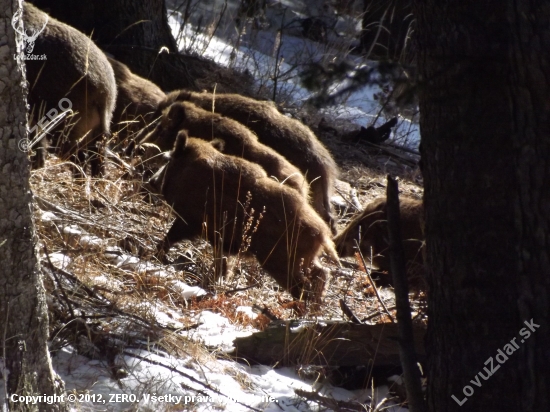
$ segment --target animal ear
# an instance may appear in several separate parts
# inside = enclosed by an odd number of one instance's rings
[[[191,97],[191,91],[185,90],[186,89],[182,89],[174,93],[175,99],[175,100],[180,101],[189,101]]]
[[[177,135],[175,144],[173,152],[173,155],[176,156],[181,155],[184,151],[186,147],[188,139],[188,135],[186,130],[180,130]]]
[[[171,122],[174,125],[178,125],[182,123],[185,119],[186,115],[184,106],[179,102],[176,102],[170,106],[168,113],[168,118]]]
[[[223,153],[225,149],[225,141],[221,139],[217,138],[215,138],[209,143],[217,150]]]

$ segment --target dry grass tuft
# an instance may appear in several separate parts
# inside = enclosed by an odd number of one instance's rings
[[[341,268],[323,259],[323,264],[331,271],[332,277],[324,303],[314,312],[303,303],[296,302],[261,270],[257,262],[243,255],[256,226],[261,223],[261,211],[255,211],[244,240],[242,253],[229,259],[230,274],[225,278],[215,278],[214,250],[207,242],[199,240],[182,242],[172,248],[168,255],[173,264],[164,266],[153,257],[157,245],[165,235],[174,218],[169,207],[159,197],[143,195],[141,180],[125,180],[127,169],[120,163],[108,162],[106,176],[100,179],[74,179],[72,171],[73,165],[51,157],[44,168],[32,172],[31,183],[35,198],[35,221],[50,302],[52,348],[54,352],[63,346],[72,345],[82,354],[99,359],[106,359],[112,370],[114,380],[120,378],[120,366],[114,364],[116,355],[125,352],[126,348],[145,348],[163,351],[182,358],[188,356],[198,362],[210,356],[204,347],[189,340],[184,332],[196,328],[196,312],[208,310],[221,314],[235,325],[263,330],[273,318],[284,320],[300,317],[317,317],[347,320],[340,306],[340,299],[362,321],[377,323],[389,321],[364,273],[365,268],[353,259],[347,260]],[[352,183],[357,190],[359,202],[364,204],[385,192],[385,168],[374,168],[371,164],[381,164],[374,154],[362,153],[370,159],[366,165],[355,157],[355,149],[331,136],[320,136],[340,162],[342,180]],[[406,167],[398,168],[394,170],[403,178],[400,188],[406,194],[419,197],[423,191],[409,177]],[[387,308],[395,316],[393,294],[390,289],[377,287]],[[187,286],[208,286],[208,294],[195,298],[189,298]],[[413,303],[419,321],[425,322],[423,296]],[[253,319],[240,307],[251,307],[266,312]],[[340,222],[341,229],[350,217],[345,214]]]
[[[286,319],[303,311],[291,304],[291,298],[263,273],[255,261],[239,256],[230,259],[231,275],[214,283],[213,249],[204,241],[183,242],[172,249],[169,255],[175,264],[167,268],[157,263],[152,255],[158,243],[165,235],[173,219],[169,207],[153,195],[152,200],[140,193],[141,181],[123,179],[126,171],[121,165],[108,163],[106,178],[99,179],[73,179],[70,163],[51,158],[45,168],[33,172],[31,182],[37,202],[36,222],[38,234],[44,249],[58,258],[63,255],[61,267],[74,275],[87,286],[105,293],[107,297],[123,307],[139,307],[141,302],[162,303],[175,310],[199,304],[188,302],[178,291],[178,281],[192,285],[209,285],[217,295],[226,294],[224,298],[204,298],[199,303],[211,309],[225,305],[232,300],[236,306],[260,302],[279,318]],[[326,262],[326,266],[332,269],[333,281],[323,309],[323,316],[336,319],[342,316],[337,300],[344,297],[359,318],[372,312],[368,302],[372,295],[359,270],[348,268],[339,269]],[[321,136],[339,159],[345,158],[340,179],[351,182],[357,189],[359,201],[364,204],[385,192],[385,169],[375,169],[354,159],[353,153],[355,149],[329,136]],[[422,191],[413,181],[407,179],[407,169],[403,168],[401,190],[408,195],[419,197]],[[243,242],[244,249],[261,217],[258,211]],[[249,320],[227,312],[230,320],[247,325]],[[341,228],[348,219],[342,218]],[[222,314],[228,309],[219,309]]]

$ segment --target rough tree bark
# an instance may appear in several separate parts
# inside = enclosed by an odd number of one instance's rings
[[[47,346],[48,328],[47,308],[39,263],[36,254],[36,239],[32,216],[32,196],[29,185],[30,163],[26,152],[19,149],[22,140],[27,138],[26,88],[23,84],[23,61],[14,59],[21,41],[12,28],[12,13],[22,6],[15,0],[0,0],[0,164],[0,284],[0,356],[4,362],[3,378],[7,380],[8,394],[27,395],[59,395],[63,390],[63,383],[53,371]],[[64,405],[60,403],[49,405],[43,403],[33,406],[10,402],[12,410],[64,410]]]
[[[535,411],[550,410],[550,324],[548,315],[550,296],[550,191],[547,186],[550,176],[550,98],[550,3],[533,0],[482,1],[478,0],[415,0],[418,61],[421,86],[420,102],[422,143],[421,150],[425,188],[427,259],[430,270],[429,323],[427,343],[429,383],[427,396],[430,411]]]

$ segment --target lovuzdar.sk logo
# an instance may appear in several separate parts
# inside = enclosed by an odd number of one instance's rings
[[[15,31],[21,35],[26,45],[24,49],[25,52],[23,58],[25,60],[46,60],[47,58],[45,54],[41,55],[36,55],[32,54],[33,50],[34,50],[35,42],[38,37],[45,29],[49,19],[46,14],[46,19],[41,29],[24,29],[23,13],[23,9],[18,9],[14,14],[12,20],[12,26]],[[16,54],[15,59],[19,58]],[[30,35],[26,33],[29,31]]]

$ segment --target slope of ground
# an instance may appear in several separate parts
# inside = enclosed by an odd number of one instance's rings
[[[367,323],[385,323],[395,316],[392,290],[386,286],[379,291],[385,310],[366,276],[363,263],[348,258],[340,268],[323,261],[331,271],[332,281],[323,305],[315,312],[296,302],[251,260],[234,261],[234,269],[227,279],[214,282],[212,248],[204,241],[183,242],[170,250],[171,265],[162,265],[153,257],[156,246],[166,233],[174,218],[162,199],[143,193],[139,176],[128,180],[128,170],[118,162],[110,162],[103,179],[74,179],[71,164],[50,157],[45,168],[33,172],[31,182],[36,201],[36,223],[50,304],[51,346],[55,367],[65,380],[68,390],[77,395],[76,410],[302,410],[378,410],[391,404],[387,388],[347,391],[330,385],[330,371],[309,370],[303,365],[275,370],[270,367],[241,365],[229,359],[233,338],[265,328],[271,318],[288,319],[300,318],[346,320],[340,300],[361,320]],[[331,151],[341,169],[338,193],[339,229],[343,229],[354,211],[352,204],[364,205],[376,197],[385,195],[386,174],[399,177],[401,194],[418,198],[422,196],[421,180],[417,165],[418,156],[386,145],[379,147],[345,142],[346,133],[362,125],[383,121],[379,103],[372,99],[381,89],[365,91],[369,98],[356,97],[363,104],[352,109],[340,107],[320,111],[300,110],[294,105],[310,95],[289,78],[281,77],[274,83],[278,73],[290,71],[290,49],[284,49],[287,60],[283,62],[254,50],[251,43],[234,49],[211,37],[203,54],[213,53],[243,70],[253,68],[259,94],[276,96],[287,112],[307,123]],[[417,131],[408,119],[401,118],[394,138],[417,138]],[[422,292],[413,304],[417,323],[425,322]],[[282,42],[299,53],[303,43],[287,36]],[[152,399],[152,395],[195,396],[182,408],[185,398]],[[116,403],[107,401],[110,393],[130,395]],[[308,45],[311,54],[317,53],[316,46]]]

